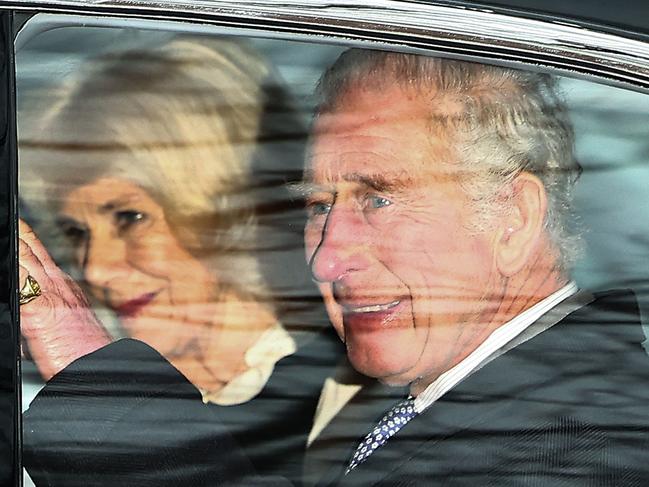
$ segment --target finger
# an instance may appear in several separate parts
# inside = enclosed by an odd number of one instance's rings
[[[19,264],[19,278],[18,285],[21,289],[22,288],[29,274],[29,272],[27,268]]]
[[[21,354],[21,360],[31,360],[31,357],[28,346],[24,338],[21,338],[20,348]]]
[[[38,259],[43,267],[50,268],[56,266],[46,249],[29,225],[21,219],[19,221],[19,238],[23,240],[28,245],[32,252]]]
[[[32,276],[40,283],[41,287],[48,282],[49,282],[50,278],[38,257],[33,253],[31,248],[19,237],[19,286],[25,285],[24,284],[28,274]]]

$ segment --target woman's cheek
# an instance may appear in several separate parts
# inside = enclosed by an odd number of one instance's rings
[[[131,264],[141,272],[152,277],[164,279],[168,279],[175,275],[182,274],[180,270],[185,264],[185,257],[181,255],[172,248],[170,248],[158,239],[151,241],[147,239],[140,242],[133,242],[131,246],[132,247],[131,258]],[[172,271],[176,268],[176,272]]]

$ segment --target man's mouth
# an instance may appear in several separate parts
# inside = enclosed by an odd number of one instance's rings
[[[393,308],[400,304],[402,300],[396,300],[391,302],[383,304],[377,304],[361,306],[350,306],[348,305],[344,306],[345,313],[372,313],[383,312]]]

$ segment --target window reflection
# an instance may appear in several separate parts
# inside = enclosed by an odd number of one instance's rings
[[[295,482],[348,477],[363,485],[385,477],[423,483],[432,476],[458,482],[516,481],[537,476],[549,484],[571,479],[564,472],[578,468],[590,481],[603,471],[618,479],[619,467],[600,458],[621,458],[644,443],[647,366],[635,294],[644,313],[648,309],[647,168],[644,129],[649,108],[646,95],[549,75],[459,61],[355,50],[347,52],[327,71],[340,49],[281,41],[163,35],[100,54],[87,54],[63,80],[41,91],[26,66],[20,125],[20,193],[24,214],[55,258],[82,286],[114,338],[136,338],[164,356],[183,375],[177,375],[133,341],[118,341],[64,368],[64,385],[54,378],[46,388],[60,393],[40,396],[28,413],[27,462],[40,479],[58,464],[44,454],[39,440],[55,441],[63,457],[94,461],[89,453],[175,460],[170,472],[147,472],[158,486],[205,478],[231,462],[242,482],[250,459],[257,474],[279,474]],[[84,390],[96,412],[104,380],[121,388],[119,406],[133,411],[138,420],[85,417],[96,429],[139,430],[138,442],[126,435],[88,445],[87,429],[77,426],[78,412],[60,399]],[[382,414],[406,396],[408,414],[388,444],[370,435],[371,459],[361,442]],[[132,407],[158,380],[170,386],[172,406]],[[96,476],[92,469],[62,472],[78,481]],[[442,437],[442,450],[412,447]],[[51,424],[66,430],[70,439],[47,435]],[[318,107],[308,95],[321,74]],[[103,482],[117,482],[123,472],[109,471]],[[331,324],[345,342],[348,364]],[[408,458],[404,470],[393,469],[396,459]],[[617,288],[633,289],[598,295],[591,292]],[[79,372],[90,366],[93,381]],[[631,462],[638,479],[645,474]]]

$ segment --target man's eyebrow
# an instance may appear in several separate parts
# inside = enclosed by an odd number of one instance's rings
[[[322,192],[332,192],[331,187],[322,186],[308,181],[303,181],[301,182],[290,183],[286,186],[289,192],[293,197],[300,198],[304,198],[315,193]]]
[[[395,192],[409,187],[411,179],[406,173],[401,176],[393,176],[387,177],[383,174],[362,174],[352,173],[350,174],[343,175],[343,180],[359,184],[370,188],[378,192]]]
[[[395,192],[410,187],[412,179],[407,173],[400,176],[394,176],[386,177],[382,174],[365,174],[351,173],[342,175],[341,179],[346,182],[353,183],[372,189],[378,192]],[[335,192],[334,185],[325,185],[317,184],[306,179],[303,181],[287,185],[289,192],[296,197],[307,197],[312,194],[321,192],[330,193]]]

